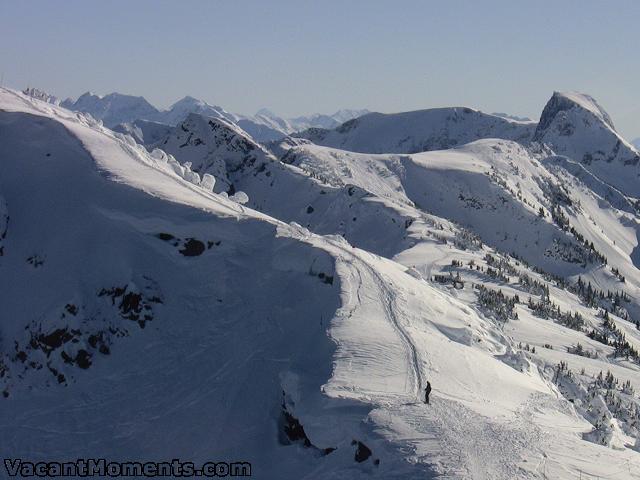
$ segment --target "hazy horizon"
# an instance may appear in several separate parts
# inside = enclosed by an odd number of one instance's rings
[[[536,120],[553,91],[574,90],[590,94],[609,112],[618,130],[630,140],[640,136],[640,109],[637,105],[636,82],[640,69],[635,61],[635,33],[640,4],[631,1],[603,2],[590,1],[544,2],[529,5],[497,0],[480,3],[467,1],[441,2],[406,1],[401,4],[381,1],[323,2],[196,1],[187,3],[142,0],[132,3],[120,0],[104,3],[70,0],[61,5],[39,0],[26,4],[3,1],[0,5],[0,69],[4,85],[14,88],[38,87],[62,98],[77,97],[88,90],[100,94],[115,92],[143,96],[157,108],[164,108],[188,94],[236,113],[252,114],[264,107],[285,118],[314,113],[330,114],[343,108],[393,112],[448,106],[470,106],[488,113],[499,112]]]

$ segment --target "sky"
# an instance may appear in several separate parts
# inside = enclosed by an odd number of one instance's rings
[[[640,137],[638,34],[640,3],[636,0],[563,0],[527,2],[508,0],[314,0],[93,0],[0,0],[0,73],[4,87],[36,86],[60,97],[76,97],[88,90],[102,95],[113,91],[143,96],[161,109],[188,94],[233,112],[251,114],[264,106],[283,116],[333,112],[341,108],[367,108],[374,111],[393,112],[443,106],[470,106],[488,112],[503,112],[537,119],[553,91],[575,90],[591,94],[610,114],[618,130],[629,139]]]

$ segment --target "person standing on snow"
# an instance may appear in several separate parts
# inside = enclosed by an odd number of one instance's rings
[[[425,401],[424,399],[425,404],[429,404],[429,396],[431,392],[432,388],[430,383],[428,380],[425,389]]]

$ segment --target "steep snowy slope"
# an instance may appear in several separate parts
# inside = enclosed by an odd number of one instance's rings
[[[599,266],[602,262],[592,250],[555,222],[551,212],[565,207],[568,215],[582,211],[570,205],[558,205],[556,197],[569,201],[568,188],[547,170],[518,143],[498,140],[482,140],[457,149],[419,154],[408,156],[359,154],[310,145],[305,145],[293,148],[283,157],[283,161],[298,166],[315,177],[333,185],[354,184],[371,193],[401,205],[412,205],[423,211],[465,226],[475,232],[486,242],[506,252],[515,253],[544,269],[560,275],[583,273]],[[630,252],[624,254],[627,264],[633,265],[629,260]],[[598,245],[607,246],[613,241],[608,239]],[[588,214],[597,214],[597,209]],[[592,237],[586,232],[590,242]]]
[[[535,128],[535,122],[518,122],[487,114],[468,108],[439,108],[392,114],[371,113],[345,123],[333,130],[311,129],[296,135],[308,139],[317,144],[363,153],[408,153],[449,148],[483,138],[501,138],[519,141],[529,140]]]
[[[111,127],[121,123],[129,122],[139,119],[153,119],[158,114],[158,110],[142,97],[113,93],[103,96],[96,95],[90,92],[87,92],[74,101],[70,100],[66,100],[60,105],[71,110],[88,113],[95,118],[103,121],[105,125]]]
[[[403,212],[385,205],[368,192],[353,185],[328,185],[320,179],[314,179],[298,168],[280,162],[271,154],[235,125],[220,119],[214,119],[192,114],[163,140],[148,148],[159,147],[200,175],[209,174],[216,178],[214,192],[226,192],[232,196],[237,191],[243,191],[249,194],[248,205],[278,218],[299,223],[318,233],[339,234],[365,248],[380,254],[390,255],[395,253],[406,237],[406,231],[410,218]]]
[[[545,107],[533,139],[538,142],[548,144],[558,155],[565,155],[583,164],[585,168],[607,183],[625,194],[636,198],[640,197],[640,156],[635,148],[617,133],[610,117],[597,103],[593,98],[587,95],[573,92],[555,92]]]
[[[150,145],[159,141],[168,135],[174,128],[169,125],[152,121],[144,120],[134,120],[133,122],[127,123],[123,123],[116,125],[112,128],[113,131],[119,133],[132,136],[136,142],[142,145]]]
[[[285,131],[278,126],[273,124],[270,119],[265,120],[258,116],[250,118],[240,116],[236,122],[238,126],[239,126],[255,140],[262,143],[277,141],[283,139],[286,135]]]
[[[217,180],[215,188],[216,192],[229,191],[233,182],[230,176],[239,172],[275,159],[264,149],[254,141],[239,126],[224,120],[191,113],[178,126],[162,139],[149,147],[157,146],[167,153],[177,155],[181,163],[191,162],[191,169],[200,174],[208,173],[214,175]]]
[[[468,298],[476,296],[468,283],[462,290],[427,279],[462,254],[477,260],[495,252],[470,240],[465,251],[462,231],[444,219],[439,223],[404,199],[403,164],[444,166],[437,159],[394,156],[340,158],[340,152],[326,149],[326,173],[340,160],[334,186],[294,165],[281,165],[265,154],[238,178],[268,188],[267,171],[287,188],[297,179],[311,191],[318,187],[337,193],[370,189],[360,204],[372,203],[416,218],[407,228],[414,247],[399,254],[413,269],[353,247],[338,236],[322,236],[244,207],[210,191],[198,175],[157,152],[151,156],[129,138],[112,133],[86,118],[3,89],[0,93],[0,261],[0,294],[3,306],[1,380],[8,396],[0,401],[0,449],[10,457],[50,459],[104,456],[108,459],[250,461],[256,478],[467,478],[471,479],[576,478],[580,472],[612,478],[640,478],[640,456],[624,445],[633,441],[634,426],[611,419],[614,450],[583,439],[595,430],[578,405],[560,395],[560,384],[547,378],[555,358],[575,357],[588,376],[605,361],[565,353],[561,339],[573,330],[533,316],[525,305],[516,305],[522,319],[504,324]],[[519,339],[542,330],[557,349],[534,353],[520,349],[504,332],[513,326]],[[283,190],[274,204],[300,209],[300,190]],[[492,160],[482,146],[461,151],[481,168]],[[618,378],[637,381],[637,370],[622,362],[610,364]],[[432,405],[424,406],[418,399],[427,379],[433,384]],[[550,293],[572,307],[580,300],[556,287]],[[464,267],[461,274],[487,280],[489,271]],[[231,157],[230,165],[247,166],[246,157]],[[242,146],[242,139],[224,134],[230,145]],[[345,216],[350,207],[346,203],[332,213]],[[444,243],[431,235],[437,231],[451,240]],[[524,288],[509,280],[502,288]],[[596,317],[583,307],[588,323]],[[263,176],[252,169],[265,165]],[[363,241],[370,230],[352,239]]]

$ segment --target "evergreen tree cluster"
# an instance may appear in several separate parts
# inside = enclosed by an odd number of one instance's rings
[[[512,297],[506,295],[500,290],[494,290],[486,288],[484,285],[476,284],[474,287],[480,305],[492,313],[497,320],[502,323],[506,323],[510,319],[517,319],[518,317],[515,307],[520,301],[519,297],[516,295]]]
[[[550,215],[553,222],[562,230],[571,234],[586,250],[586,260],[591,263],[598,263],[606,265],[608,261],[606,257],[596,249],[594,243],[590,242],[579,232],[571,225],[569,218],[564,212],[563,207],[573,207],[574,203],[569,194],[567,187],[563,183],[557,184],[547,181],[544,185],[540,185],[544,194],[551,204],[550,211]],[[542,206],[540,210],[544,213]]]
[[[614,348],[613,356],[626,358],[640,364],[640,354],[636,348],[627,341],[625,333],[621,331],[610,317],[608,312],[604,310],[602,315],[603,319],[602,327],[600,331],[593,329],[588,333],[589,338]]]
[[[536,349],[535,346],[531,346],[527,343],[523,346],[524,345],[520,342],[519,341],[518,348],[535,354],[536,353]]]
[[[549,289],[548,285],[533,278],[525,273],[520,273],[518,276],[518,282],[523,289],[527,292],[534,295],[545,296],[549,297]]]
[[[625,276],[620,273],[618,268],[614,267],[612,267],[611,271],[619,280],[620,282],[625,283],[626,281],[626,280]]]
[[[452,284],[455,288],[460,289],[464,288],[464,283],[461,278],[458,271],[455,276],[450,271],[447,275],[437,274],[432,277],[432,280],[438,283],[443,284]]]
[[[592,352],[584,348],[581,343],[577,343],[577,345],[567,347],[567,349],[568,353],[581,356],[588,358],[597,358],[597,354],[596,352]]]
[[[519,272],[507,259],[501,257],[497,257],[487,253],[484,258],[487,265],[496,269],[500,272],[506,275],[517,276]]]
[[[609,291],[605,292],[593,287],[590,282],[585,283],[580,276],[575,284],[567,289],[580,297],[588,307],[595,308],[602,308],[626,320],[632,321],[627,311],[623,306],[623,302],[630,303],[630,297],[622,290],[613,292]],[[639,324],[637,321],[633,323]]]
[[[548,286],[547,289],[547,293],[542,295],[540,300],[536,301],[531,297],[529,297],[528,306],[534,315],[540,318],[547,319],[553,319],[564,326],[578,331],[582,331],[585,323],[582,315],[577,312],[562,312],[559,306],[552,301],[548,294]]]
[[[470,231],[463,228],[460,228],[453,240],[454,245],[461,250],[479,250],[483,248],[483,243],[480,237],[476,234]]]

